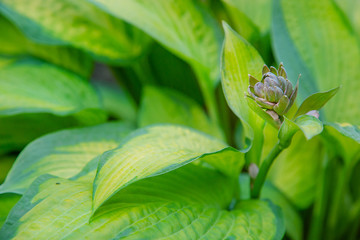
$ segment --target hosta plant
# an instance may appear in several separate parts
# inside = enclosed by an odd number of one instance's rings
[[[265,239],[358,239],[360,235],[360,193],[358,183],[360,179],[360,112],[356,98],[360,88],[360,58],[359,25],[355,17],[360,12],[357,3],[326,0],[313,1],[263,0],[223,0],[219,1],[177,0],[46,0],[0,0],[0,239]]]

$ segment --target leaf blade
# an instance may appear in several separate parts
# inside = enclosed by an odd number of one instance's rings
[[[129,124],[119,123],[108,123],[92,127],[88,127],[61,131],[49,134],[37,139],[28,145],[20,154],[14,164],[5,181],[0,187],[0,192],[13,192],[23,194],[29,185],[38,177],[44,174],[51,174],[58,177],[69,178],[76,174],[91,160],[104,152],[113,148],[117,147],[121,140],[133,129]]]
[[[356,35],[346,22],[334,3],[330,1],[322,0],[315,3],[309,0],[303,1],[299,4],[290,1],[276,0],[274,3],[274,16],[274,42],[278,47],[277,51],[280,58],[289,58],[287,52],[290,51],[297,51],[297,56],[293,58],[301,62],[301,67],[300,74],[309,73],[312,77],[307,77],[301,82],[308,84],[317,83],[319,90],[328,89],[342,85],[342,90],[324,109],[325,116],[327,121],[336,122],[348,122],[354,124],[358,124],[360,111],[352,111],[357,108],[356,101],[354,97],[360,88],[360,82],[353,79],[360,78],[360,71],[355,63],[360,61],[360,47],[357,40]],[[317,92],[317,87],[312,86],[307,94]],[[296,69],[295,63],[290,69]],[[307,21],[301,21],[306,16]],[[305,87],[301,86],[300,90]],[[309,22],[313,24],[306,24]]]
[[[130,184],[144,178],[160,175],[178,168],[198,159],[201,159],[226,174],[232,176],[236,176],[244,164],[244,154],[234,149],[229,147],[221,141],[191,129],[174,125],[155,125],[136,131],[117,148],[102,155],[94,183],[93,206],[94,212],[105,202],[118,191]],[[127,173],[130,169],[134,169],[134,171]],[[223,155],[228,157],[222,159]]]
[[[308,112],[312,110],[320,110],[331,98],[335,96],[335,95],[338,91],[340,87],[336,87],[338,88],[335,88],[325,92],[321,92],[313,94],[305,99],[300,106],[297,111],[293,118],[295,119],[295,118]]]

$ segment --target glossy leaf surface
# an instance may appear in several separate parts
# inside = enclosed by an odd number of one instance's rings
[[[93,3],[111,14],[132,24],[144,31],[164,46],[189,63],[190,63],[200,77],[200,83],[204,88],[213,90],[218,83],[219,67],[219,58],[221,43],[221,33],[218,25],[208,12],[197,1],[185,0],[180,1],[172,0],[122,0],[121,2],[112,0],[89,0]]]
[[[199,238],[210,239],[255,237],[259,239],[281,239],[284,232],[283,224],[277,208],[269,202],[257,200],[242,201],[231,211],[224,210],[232,196],[231,181],[222,175],[212,170],[193,165],[189,165],[170,173],[136,182],[115,195],[111,202],[101,207],[96,215],[90,219],[91,213],[91,185],[45,175],[37,180],[16,206],[4,226],[0,231],[0,237],[8,239],[16,238],[39,239],[77,239],[81,238],[102,239],[112,239],[116,238],[129,239],[156,239],[160,238],[175,239],[184,239]],[[22,209],[21,215],[15,213],[17,209]]]
[[[23,60],[12,63],[0,68],[0,147],[0,151],[5,150],[17,149],[37,137],[45,133],[66,127],[97,124],[106,120],[106,115],[94,90],[88,83],[78,76],[63,69],[39,61],[29,60]]]
[[[50,174],[65,178],[69,178],[80,172],[83,167],[92,159],[106,151],[117,147],[122,139],[134,128],[129,125],[122,123],[117,123],[108,123],[92,127],[88,127],[61,131],[44,136],[32,142],[21,152],[8,175],[4,184],[0,186],[0,192],[14,192],[22,194],[36,178],[44,174]]]
[[[149,38],[144,33],[113,17],[95,7],[84,0],[78,1],[65,0],[59,1],[53,0],[49,1],[37,0],[31,1],[31,4],[23,0],[19,1],[3,0],[0,3],[0,11],[10,19],[32,40],[38,43],[53,45],[69,45],[83,50],[91,54],[98,60],[116,64],[130,63],[144,53],[143,52],[149,42]]]
[[[95,212],[101,205],[117,192],[128,185],[144,178],[160,175],[178,168],[198,159],[213,166],[225,174],[234,177],[239,173],[244,163],[244,154],[228,146],[221,141],[197,131],[184,127],[173,125],[157,125],[137,130],[131,135],[116,149],[105,153],[101,156],[99,166],[94,183],[93,204]]]
[[[89,77],[92,69],[92,60],[88,55],[81,51],[72,47],[62,46],[45,45],[36,43],[26,38],[22,32],[13,24],[3,16],[0,16],[0,28],[2,31],[0,38],[0,54],[10,56],[21,57],[29,55],[34,56],[65,68],[85,77]]]

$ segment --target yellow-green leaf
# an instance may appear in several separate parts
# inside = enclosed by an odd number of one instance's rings
[[[24,0],[17,1],[7,0],[1,0],[0,5],[0,11],[16,24],[26,36],[37,43],[53,45],[69,45],[83,50],[91,54],[98,60],[116,64],[122,64],[131,62],[142,55],[149,42],[149,38],[144,33],[133,27],[100,10],[85,0],[74,1],[70,0],[35,0],[30,3]]]
[[[158,239],[162,238],[171,239],[238,239],[251,238],[262,239],[281,239],[284,233],[283,221],[279,213],[279,209],[269,202],[257,200],[240,201],[231,212],[225,209],[232,199],[234,181],[212,170],[192,165],[188,165],[184,167],[163,175],[142,180],[127,187],[113,197],[111,202],[101,207],[97,213],[91,219],[91,185],[45,175],[36,180],[32,185],[29,190],[11,212],[4,226],[0,231],[0,238],[5,239],[23,238],[40,240],[45,239],[114,239]]]
[[[0,73],[0,151],[5,150],[17,149],[37,137],[47,132],[56,130],[65,127],[84,125],[90,125],[100,123],[106,120],[106,116],[101,107],[99,99],[94,90],[88,83],[78,76],[66,70],[39,61],[29,60],[23,60],[1,67]]]
[[[255,154],[260,152],[261,148],[262,131],[265,121],[255,113],[249,106],[247,102],[246,95],[247,89],[249,85],[249,74],[257,78],[261,78],[261,70],[264,64],[263,60],[257,51],[226,24],[224,24],[225,36],[225,41],[223,47],[221,64],[222,82],[225,97],[232,111],[241,119],[245,129],[246,137],[251,140],[255,140],[253,151],[255,155],[251,161],[258,163],[260,156]]]
[[[70,70],[76,73],[85,77],[89,77],[92,69],[92,63],[91,59],[88,55],[81,51],[77,49],[69,47],[63,46],[42,45],[31,41],[24,36],[19,29],[15,26],[8,20],[4,17],[0,15],[0,28],[2,31],[0,38],[0,54],[3,54],[15,57],[20,57],[28,55],[31,55],[42,59]]]
[[[230,147],[221,141],[197,131],[184,127],[173,125],[156,125],[141,129],[135,132],[116,149],[105,153],[101,157],[96,177],[94,182],[93,207],[95,211],[106,201],[113,195],[121,189],[130,184],[141,179],[149,177],[163,174],[185,165],[198,159],[218,169],[222,172],[233,177],[238,175],[244,163],[244,154]]]
[[[65,178],[69,178],[79,173],[86,164],[98,155],[106,151],[117,147],[122,139],[133,129],[130,125],[118,122],[108,123],[92,127],[88,127],[76,129],[65,130],[49,134],[33,141],[21,152],[8,175],[4,184],[0,186],[0,192],[13,192],[22,194],[36,178],[44,174],[50,174]]]

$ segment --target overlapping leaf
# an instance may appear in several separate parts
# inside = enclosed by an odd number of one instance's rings
[[[208,118],[201,106],[191,99],[183,95],[176,91],[170,89],[164,88],[146,87],[144,91],[140,109],[138,122],[140,127],[142,127],[157,123],[168,123],[185,125],[217,137],[221,139],[223,136],[220,129]]]
[[[126,121],[132,122],[136,122],[136,115],[137,111],[136,106],[133,99],[131,98],[130,94],[117,86],[108,85],[100,82],[96,82],[95,87],[99,94],[105,110],[107,111],[110,116],[119,119]]]
[[[216,113],[213,91],[217,84],[219,79],[219,59],[221,44],[221,33],[216,22],[203,6],[196,1],[188,0],[176,1],[178,0],[122,0],[121,2],[110,0],[88,0],[113,15],[130,23],[141,29],[152,37],[165,47],[190,64],[193,68],[199,80],[199,84],[209,108],[210,113],[215,119]]]
[[[284,232],[282,220],[278,213],[278,209],[268,202],[258,200],[240,201],[231,212],[224,209],[231,200],[233,181],[212,170],[192,165],[188,165],[175,171],[159,176],[142,180],[127,187],[113,197],[111,202],[101,207],[95,216],[90,219],[91,213],[91,185],[45,175],[34,182],[29,190],[15,207],[0,232],[0,237],[7,239],[19,238],[34,239],[77,239],[81,238],[98,239],[157,239],[161,238],[174,239],[191,239],[195,238],[214,239],[228,238],[239,239],[254,237],[258,239],[281,239]],[[20,214],[16,211],[22,210]]]
[[[355,79],[360,79],[360,70],[357,63],[360,62],[360,46],[357,40],[356,35],[343,17],[343,15],[332,1],[325,0],[313,1],[310,0],[298,1],[274,0],[273,28],[272,36],[274,41],[275,51],[278,59],[286,63],[290,81],[295,81],[299,73],[303,74],[300,83],[300,98],[304,99],[304,97],[319,90],[327,90],[342,85],[342,89],[326,106],[324,109],[327,121],[348,122],[352,124],[359,124],[360,115],[360,111],[355,111],[358,107],[356,99],[356,95],[360,88],[360,82]]]
[[[98,9],[84,0],[77,1],[65,0],[58,1],[54,0],[49,1],[39,0],[35,0],[30,3],[23,0],[19,1],[3,0],[0,3],[0,11],[15,23],[29,38],[38,43],[53,45],[70,45],[83,50],[94,56],[97,60],[104,61],[116,64],[130,62],[142,55],[149,42],[149,38],[140,31]]]
[[[256,50],[248,43],[233,31],[228,25],[224,24],[225,34],[225,41],[222,56],[222,83],[225,97],[232,111],[241,119],[246,131],[247,137],[251,139],[261,142],[262,136],[262,129],[265,121],[257,115],[248,105],[245,92],[246,92],[249,84],[249,79],[248,74],[249,74],[257,78],[261,78],[261,70],[264,64],[263,60]],[[254,144],[255,146],[253,151],[259,153],[261,148],[261,144]],[[259,159],[258,155],[255,159]]]
[[[218,169],[222,172],[233,177],[239,173],[244,163],[244,154],[228,146],[223,142],[197,131],[184,127],[173,125],[156,125],[141,129],[135,132],[116,149],[105,153],[101,156],[98,171],[94,183],[93,203],[94,211],[112,196],[121,189],[130,184],[141,179],[166,173],[194,161],[198,159]]]
[[[69,178],[80,172],[83,167],[92,159],[106,151],[114,148],[118,146],[123,137],[127,135],[133,128],[127,124],[114,122],[96,126],[83,128],[59,131],[55,133],[49,134],[34,141],[27,146],[20,154],[8,175],[4,184],[0,186],[0,192],[10,192],[23,193],[36,178],[44,174],[50,174],[65,178]]]
[[[319,177],[319,171],[321,164],[321,160],[323,156],[322,145],[319,138],[314,138],[308,141],[305,138],[301,133],[296,133],[289,148],[284,150],[275,161],[269,173],[269,178],[274,185],[279,189],[299,208],[307,208],[312,202],[315,195],[315,189],[318,177]],[[272,146],[276,139],[272,140],[268,139]],[[267,133],[268,138],[271,133]],[[275,136],[277,134],[271,134]]]
[[[282,124],[278,133],[278,137],[282,146],[285,147],[289,146],[291,140],[295,133],[300,129],[306,138],[308,140],[321,133],[323,129],[323,123],[317,118],[313,116],[306,115],[302,115],[297,118],[293,121],[290,120],[285,117],[284,116],[284,121]]]
[[[65,127],[80,125],[88,125],[103,122],[106,118],[94,89],[85,81],[76,75],[64,70],[45,63],[31,60],[23,60],[5,66],[0,69],[0,147],[0,151],[6,150],[17,149],[30,141],[34,138],[47,132],[52,131]]]
[[[30,55],[46,60],[57,65],[61,66],[74,72],[85,77],[88,77],[92,69],[92,63],[90,57],[83,52],[77,49],[69,47],[61,46],[44,45],[38,44],[29,40],[8,20],[4,17],[0,15],[0,28],[2,31],[0,38],[0,54],[19,57]]]
[[[295,240],[299,240],[303,239],[303,231],[302,233],[303,225],[302,220],[299,214],[289,199],[278,189],[272,184],[268,181],[266,181],[262,189],[260,197],[261,199],[266,200],[270,199],[272,203],[273,203],[280,207],[282,211],[284,219],[286,230],[286,234]],[[251,180],[249,174],[242,173],[239,177],[239,199],[249,199],[251,195]]]
[[[233,7],[240,11],[243,14],[252,22],[261,33],[262,34],[264,34],[269,31],[271,20],[271,6],[272,0],[261,0],[249,1],[251,2],[244,0],[221,0],[225,3],[228,4]]]

